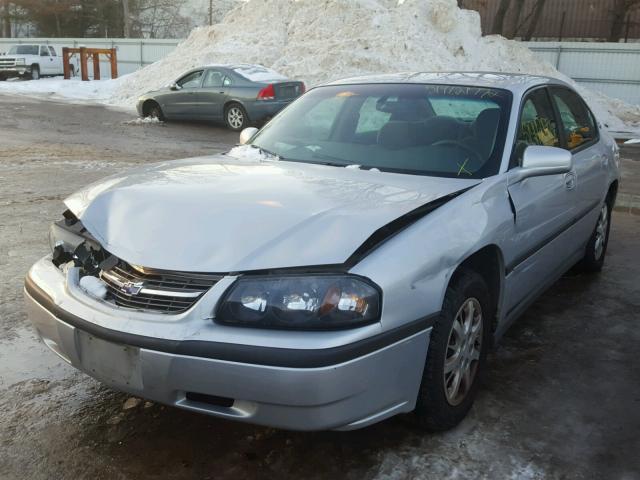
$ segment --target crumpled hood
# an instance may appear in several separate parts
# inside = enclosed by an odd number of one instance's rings
[[[436,178],[279,161],[248,162],[221,155],[156,164],[105,179],[67,198],[65,204],[80,219],[87,230],[111,253],[133,264],[159,269],[218,273],[343,263],[376,230],[403,215],[431,201],[477,184],[478,180]]]

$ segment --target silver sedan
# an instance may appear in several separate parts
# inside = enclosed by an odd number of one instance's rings
[[[298,430],[361,428],[402,412],[413,412],[416,422],[430,430],[450,429],[464,418],[476,397],[488,350],[523,311],[570,267],[597,273],[603,266],[618,183],[618,149],[580,96],[568,85],[554,79],[522,75],[451,73],[352,78],[310,90],[261,130],[244,130],[240,145],[224,155],[161,163],[106,179],[68,197],[63,218],[50,227],[51,252],[31,268],[24,288],[29,316],[46,345],[67,362],[116,389],[189,410],[240,421]]]

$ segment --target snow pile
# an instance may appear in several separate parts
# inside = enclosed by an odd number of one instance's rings
[[[162,121],[156,117],[147,116],[149,117],[139,117],[129,121],[124,122],[125,125],[165,125],[163,121]]]
[[[455,0],[281,0],[252,0],[234,9],[217,25],[197,29],[166,58],[122,80],[112,100],[117,105],[130,105],[144,92],[162,87],[190,68],[213,63],[253,63],[265,65],[292,78],[303,80],[310,86],[332,80],[356,75],[410,71],[445,71],[449,70],[519,72],[557,77],[570,80],[546,62],[542,61],[523,45],[497,36],[482,37],[478,12],[458,8]],[[627,128],[623,122],[632,123],[640,120],[640,109],[581,89],[600,119],[613,131]]]

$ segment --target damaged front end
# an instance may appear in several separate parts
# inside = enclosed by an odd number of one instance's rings
[[[63,271],[73,267],[78,269],[80,288],[90,296],[118,307],[136,310],[175,314],[181,313],[192,307],[200,297],[222,278],[218,275],[200,274],[184,272],[163,271],[130,264],[110,253],[90,234],[75,215],[68,210],[63,213],[63,219],[51,225],[49,236],[52,252],[52,263]]]

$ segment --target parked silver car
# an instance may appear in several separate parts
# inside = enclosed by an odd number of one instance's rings
[[[137,102],[137,112],[142,117],[153,117],[163,120],[211,120],[224,121],[228,128],[239,131],[251,125],[262,123],[274,116],[304,92],[306,87],[303,82],[291,80],[270,69],[260,65],[242,64],[223,64],[198,67],[186,72],[177,80],[164,88],[144,94]]]
[[[475,398],[489,348],[536,298],[574,264],[591,273],[602,269],[618,179],[618,148],[577,93],[559,80],[523,75],[453,73],[379,76],[345,80],[312,89],[262,129],[242,132],[243,144],[224,155],[162,163],[106,179],[68,198],[63,219],[53,224],[50,233],[52,253],[37,262],[26,277],[25,294],[29,316],[46,345],[67,362],[112,387],[159,402],[225,418],[290,429],[358,429],[402,412],[414,412],[418,423],[431,430],[450,429],[465,417]]]

